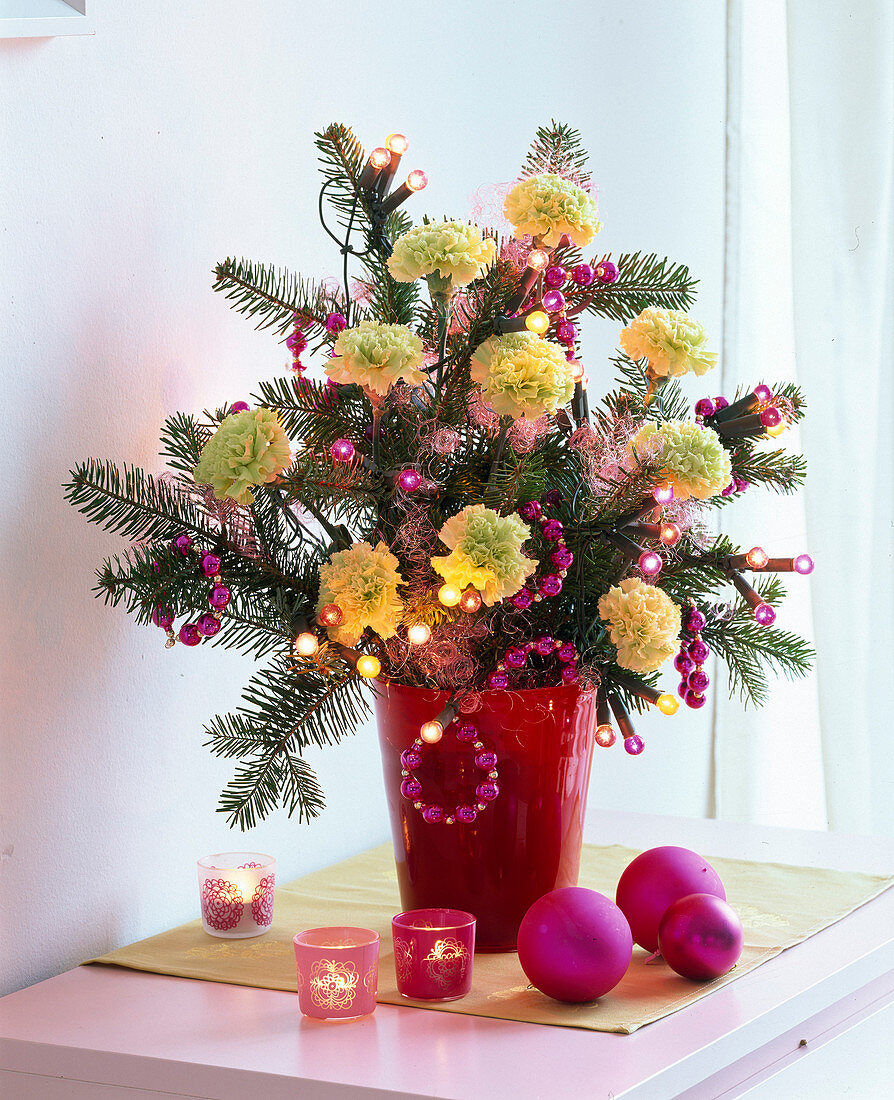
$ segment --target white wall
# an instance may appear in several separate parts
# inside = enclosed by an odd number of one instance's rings
[[[337,272],[337,260],[317,224],[313,130],[333,121],[349,122],[369,148],[395,128],[411,135],[411,162],[425,168],[432,182],[413,212],[464,214],[478,185],[512,179],[536,126],[555,116],[582,130],[602,195],[606,249],[651,249],[687,262],[704,282],[697,311],[720,340],[724,94],[723,5],[672,0],[542,3],[307,3],[186,0],[91,0],[95,37],[0,42],[0,98],[4,105],[0,215],[5,308],[3,469],[3,736],[0,854],[3,988],[16,988],[195,915],[194,859],[238,843],[214,808],[230,769],[201,748],[203,720],[236,704],[249,663],[221,650],[164,650],[162,632],[140,627],[91,599],[93,568],[120,543],[86,523],[62,501],[60,485],[72,463],[91,454],[157,468],[157,433],[164,416],[177,408],[200,409],[247,396],[256,380],[282,371],[283,353],[210,291],[212,263],[233,252],[321,275]],[[245,845],[277,854],[283,880],[387,838],[374,734],[368,730],[318,758],[330,808],[309,828],[276,816],[245,838]],[[591,798],[600,806],[701,816],[708,811],[710,753],[706,713],[644,723],[649,749],[640,759],[599,751]],[[594,389],[611,379],[594,364],[614,346],[617,326],[593,323],[586,353]]]

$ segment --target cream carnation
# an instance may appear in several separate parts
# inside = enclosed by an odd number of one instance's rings
[[[254,499],[251,487],[273,482],[290,461],[289,443],[276,413],[266,407],[228,415],[220,424],[217,430],[205,445],[193,473],[196,483],[211,485],[218,499],[230,498],[243,505],[251,504]]]
[[[342,619],[338,626],[327,627],[329,635],[333,640],[349,646],[356,645],[367,626],[385,640],[395,634],[404,607],[396,591],[404,581],[398,570],[398,560],[381,540],[375,547],[365,542],[356,543],[348,549],[334,553],[329,562],[320,567],[320,589],[316,612],[328,604],[336,604],[342,612]]]
[[[504,205],[504,215],[513,227],[518,238],[528,235],[538,238],[547,247],[556,247],[564,234],[578,247],[587,246],[601,228],[596,203],[590,194],[569,180],[557,174],[547,173],[526,178],[515,185],[507,196]]]
[[[423,363],[423,345],[421,339],[405,326],[397,324],[385,324],[374,321],[363,321],[357,326],[345,329],[338,335],[334,348],[336,355],[326,363],[325,374],[334,381],[342,383],[354,383],[380,396],[385,396],[399,380],[412,385],[420,385],[426,377],[418,368]]]
[[[690,372],[700,376],[717,365],[717,353],[708,351],[706,346],[708,338],[704,326],[683,311],[651,307],[644,310],[620,333],[620,343],[626,354],[633,360],[647,358],[652,374],[659,376],[680,376]]]
[[[522,543],[530,536],[530,530],[516,513],[503,516],[481,504],[468,506],[445,522],[439,533],[440,540],[452,551],[448,556],[432,558],[432,566],[446,581],[463,589],[471,585],[480,591],[484,604],[491,605],[518,592],[537,567],[537,562],[521,554]]]
[[[495,244],[492,239],[483,237],[478,226],[457,221],[445,221],[421,224],[404,233],[394,244],[392,253],[387,262],[390,273],[398,282],[412,282],[421,277],[427,277],[433,292],[450,293],[458,287],[465,286],[483,274],[495,260]]]
[[[618,665],[637,673],[648,673],[656,670],[674,653],[681,626],[680,608],[661,589],[635,578],[626,578],[600,598],[598,606],[599,616],[609,624],[609,634],[617,650]]]
[[[499,414],[536,420],[545,413],[553,413],[570,400],[574,392],[574,383],[570,365],[558,345],[528,332],[518,332],[490,338],[479,346],[472,357],[470,368],[472,379],[480,384],[485,401]]]
[[[704,500],[714,496],[729,484],[732,476],[730,456],[716,431],[687,421],[668,421],[659,425],[650,422],[643,426],[630,442],[630,449],[639,462],[653,461],[661,467],[662,474],[672,483],[676,500],[686,500],[692,497]]]

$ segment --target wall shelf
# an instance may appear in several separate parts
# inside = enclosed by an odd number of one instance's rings
[[[86,12],[86,0],[0,0],[0,38],[51,37],[67,35],[93,35],[94,27]]]

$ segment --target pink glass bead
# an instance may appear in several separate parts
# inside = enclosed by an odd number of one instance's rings
[[[743,492],[747,490],[750,486],[750,482],[746,480],[739,477],[734,478],[735,486],[735,490],[739,492]]]
[[[508,677],[505,671],[497,669],[488,674],[488,686],[494,690],[503,690],[507,688],[508,684]]]
[[[175,538],[172,543],[172,548],[179,551],[184,556],[186,557],[193,542],[192,538],[186,533],[182,533]]]
[[[803,575],[808,575],[813,572],[815,566],[813,560],[808,554],[801,554],[793,559],[793,568],[796,573]]]
[[[701,668],[697,668],[689,673],[687,681],[689,689],[698,693],[703,693],[710,684],[710,680],[707,674]]]
[[[539,520],[542,514],[541,504],[537,501],[533,500],[520,505],[519,513],[524,520],[528,522],[533,522]]]
[[[707,658],[710,652],[709,648],[705,642],[701,639],[696,639],[689,644],[686,651],[696,664],[702,664]]]
[[[617,279],[619,274],[617,266],[611,261],[606,260],[597,265],[595,269],[596,278],[603,284],[609,284],[614,283]]]
[[[457,820],[463,823],[473,823],[477,818],[478,812],[476,807],[471,805],[461,805],[456,808],[456,816]]]
[[[558,290],[550,290],[545,293],[542,298],[542,304],[544,309],[550,313],[555,313],[560,311],[566,307],[566,300],[564,294]]]
[[[346,318],[341,313],[330,313],[325,320],[325,327],[328,333],[333,334],[338,334],[346,328],[347,324]]]
[[[201,570],[206,577],[211,577],[215,576],[220,572],[221,560],[218,556],[211,553],[206,553],[202,555],[201,564]]]
[[[561,492],[557,489],[553,488],[546,491],[542,497],[542,502],[546,507],[555,508],[560,506],[563,500]]]
[[[398,479],[401,489],[407,492],[412,492],[419,488],[422,478],[418,471],[412,468],[407,468],[401,472]]]
[[[300,328],[296,327],[295,331],[289,335],[285,342],[287,347],[296,355],[298,355],[307,348],[308,344],[306,339]]]
[[[560,521],[554,519],[550,519],[543,523],[541,530],[544,538],[549,541],[559,541],[564,536],[564,528]]]
[[[767,385],[762,383],[754,387],[753,392],[760,402],[767,402],[771,400],[773,395],[771,390]]]
[[[402,795],[406,798],[413,800],[417,798],[422,793],[422,786],[415,778],[409,777],[403,780],[400,787]]]
[[[440,823],[444,817],[444,812],[443,808],[437,805],[427,805],[423,811],[423,817],[426,822],[433,824]]]
[[[696,415],[705,418],[711,417],[715,411],[715,407],[713,401],[709,398],[703,398],[696,403],[694,411]]]
[[[688,682],[688,678],[684,673],[684,678],[678,683],[677,693],[681,698],[685,699],[686,694],[689,690]]]
[[[409,771],[413,771],[421,765],[422,759],[421,753],[416,748],[408,748],[401,753],[401,763],[403,768]]]
[[[456,736],[459,741],[464,742],[475,741],[478,737],[478,728],[472,723],[468,722],[460,725],[456,731]]]
[[[673,663],[675,669],[685,676],[693,667],[694,663],[685,651],[681,650],[675,657]]]
[[[201,640],[201,636],[196,625],[192,623],[185,623],[180,629],[178,636],[180,641],[185,645],[191,647],[199,644]]]
[[[685,704],[692,709],[699,709],[704,706],[706,699],[705,695],[691,690],[687,690],[684,697]]]
[[[556,336],[559,341],[566,344],[570,344],[575,341],[577,334],[577,329],[573,322],[566,320],[560,322],[556,327]]]
[[[572,551],[565,546],[558,546],[550,555],[550,562],[558,569],[568,569],[574,561],[574,555]]]
[[[562,578],[557,574],[546,574],[538,581],[538,589],[543,596],[550,597],[556,596],[561,592],[563,585]]]
[[[556,647],[555,641],[551,636],[543,635],[534,640],[533,649],[541,656],[548,656],[552,654]]]
[[[172,626],[175,618],[175,614],[173,609],[169,607],[156,606],[151,615],[151,620],[154,624],[162,629],[167,630]]]
[[[525,650],[517,646],[512,646],[506,649],[504,656],[504,662],[512,668],[523,668],[527,659],[527,654]]]
[[[638,557],[638,565],[640,570],[644,576],[651,577],[656,576],[661,570],[663,566],[663,561],[659,555],[652,551],[645,551]]]
[[[238,401],[231,404],[230,409],[230,414],[234,414],[242,412],[249,411],[250,407],[249,404],[243,401]]]
[[[335,440],[330,449],[330,453],[335,461],[349,461],[355,456],[355,448],[351,441],[343,438]]]
[[[593,282],[594,274],[592,267],[584,263],[576,266],[572,269],[571,276],[574,282],[580,286],[588,286]]]
[[[624,738],[624,748],[627,753],[631,755],[637,755],[641,754],[644,748],[644,743],[642,738],[636,734]]]
[[[496,782],[488,780],[478,785],[476,789],[476,795],[480,802],[490,802],[497,798],[499,794],[499,787]]]
[[[498,761],[497,755],[493,752],[489,751],[484,751],[475,756],[475,765],[481,770],[489,772],[495,767]]]
[[[565,283],[567,276],[565,269],[559,266],[551,266],[547,268],[544,276],[544,280],[547,286],[551,288],[556,288],[560,287]]]
[[[713,400],[715,409],[715,413],[729,406],[729,402],[724,396],[716,396]]]
[[[776,621],[776,613],[772,606],[766,603],[760,603],[755,608],[753,614],[755,620],[762,626],[770,626]]]
[[[703,612],[696,608],[690,608],[688,611],[684,612],[683,629],[690,633],[696,634],[705,628],[707,621],[706,617]]]
[[[721,490],[721,496],[728,497],[737,491],[736,479],[734,479]]]
[[[565,642],[558,647],[557,654],[558,658],[563,662],[569,662],[575,660],[577,656],[577,651],[575,645],[570,642]]]
[[[520,591],[510,598],[510,601],[517,610],[527,610],[533,601],[533,595],[530,590],[523,587]]]
[[[230,601],[232,593],[229,587],[223,584],[219,584],[212,587],[208,597],[210,605],[216,609],[220,610],[226,607]]]
[[[777,427],[782,421],[782,414],[776,407],[771,406],[762,410],[759,415],[761,423],[764,427],[769,428]]]
[[[578,676],[578,672],[576,662],[573,661],[564,665],[561,670],[561,678],[564,683],[572,683],[576,681]]]
[[[197,621],[196,625],[199,633],[206,637],[212,637],[216,635],[221,628],[221,621],[211,613],[204,613]]]
[[[615,732],[611,727],[606,725],[598,727],[595,734],[595,741],[601,747],[609,748],[615,744],[617,738]]]

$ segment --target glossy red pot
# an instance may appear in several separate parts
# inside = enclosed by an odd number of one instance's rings
[[[455,729],[464,719],[475,723],[485,748],[497,753],[500,794],[470,823],[430,823],[401,791],[402,774],[401,753],[412,747],[422,724],[436,717],[449,700],[447,692],[379,682],[376,706],[383,767],[403,909],[445,907],[469,911],[477,917],[477,950],[492,951],[514,950],[520,921],[531,904],[550,890],[577,884],[596,716],[595,697],[573,686],[513,691],[482,691],[481,708],[448,727],[441,741],[421,749],[422,763],[412,772],[424,788],[416,800],[449,808],[476,802],[476,786],[485,778],[476,763],[474,745],[457,740]]]

